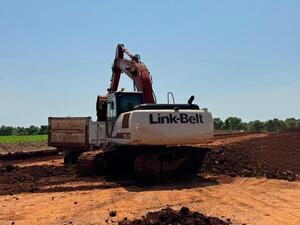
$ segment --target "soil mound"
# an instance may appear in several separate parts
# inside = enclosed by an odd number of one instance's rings
[[[40,166],[34,165],[33,166],[21,167],[13,165],[8,165],[0,167],[0,195],[12,194],[16,194],[22,192],[33,192],[38,191],[39,188],[45,186],[74,180],[71,169],[63,166],[45,165]]]
[[[47,142],[27,142],[23,143],[0,143],[0,153],[2,154],[18,152],[37,151],[53,149],[52,147],[49,147]]]
[[[45,156],[56,155],[60,153],[61,152],[59,149],[51,148],[50,149],[40,150],[24,151],[20,151],[10,152],[3,154],[0,153],[0,160],[5,160],[9,161],[18,160],[22,160],[31,158],[36,157],[41,157]]]
[[[222,146],[218,149],[213,149],[208,155],[203,166],[203,171],[219,175],[222,174],[233,176],[254,177],[264,176],[268,178],[281,179],[292,181],[296,179],[300,179],[300,132],[285,132],[283,133],[271,134],[265,137],[230,144]]]
[[[184,225],[226,225],[231,224],[230,221],[231,220],[225,221],[215,217],[209,217],[202,214],[198,212],[191,212],[188,208],[184,207],[183,207],[178,211],[172,209],[168,207],[166,208],[156,212],[150,212],[145,216],[141,219],[139,219],[131,221],[127,220],[127,218],[124,219],[117,224],[122,225],[175,225],[179,224]]]

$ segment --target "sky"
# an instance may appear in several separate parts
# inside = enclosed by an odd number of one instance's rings
[[[229,0],[219,1],[215,0],[183,1],[144,1],[48,0],[0,0],[0,125],[23,126],[47,124],[48,116],[91,116],[95,119],[95,108],[96,96],[100,94],[105,95],[110,84],[111,68],[117,43],[123,43],[131,52],[140,54],[142,60],[147,66],[153,78],[153,87],[159,103],[167,102],[167,92],[173,91],[176,103],[185,103],[191,95],[195,95],[195,102],[204,108],[208,108],[214,117],[226,118],[230,116],[241,117],[243,121],[264,120],[275,118],[283,119],[291,117],[300,118],[300,31],[299,27],[300,15],[300,1],[266,0]],[[132,91],[132,81],[123,74],[120,85],[128,91]]]

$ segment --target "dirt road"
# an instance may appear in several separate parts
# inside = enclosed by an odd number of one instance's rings
[[[140,187],[130,180],[105,180],[100,177],[78,177],[74,167],[63,167],[61,156],[52,156],[45,158],[39,158],[32,160],[9,162],[18,168],[10,167],[9,171],[5,171],[0,174],[0,224],[46,224],[115,224],[126,216],[130,219],[141,217],[149,211],[158,210],[167,206],[178,209],[182,206],[186,206],[193,210],[221,218],[230,218],[234,224],[270,224],[274,225],[288,224],[293,225],[300,224],[300,182],[275,179],[269,179],[261,177],[231,177],[226,175],[202,173],[198,176],[190,177],[175,182],[162,184],[155,186]],[[220,147],[220,142],[222,146],[232,146],[236,143],[244,143],[244,146],[256,146],[260,143],[265,146],[262,138],[267,138],[267,134],[252,134],[233,137],[220,137],[215,142],[216,147]],[[117,211],[116,217],[109,217],[109,211]],[[265,153],[259,152],[258,156]],[[293,150],[298,149],[297,145]]]

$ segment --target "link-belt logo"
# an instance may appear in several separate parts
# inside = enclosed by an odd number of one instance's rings
[[[184,113],[180,113],[176,115],[171,114],[162,116],[159,113],[154,115],[153,114],[149,114],[149,120],[150,124],[166,124],[189,123],[194,124],[199,123],[203,123],[203,118],[201,114],[199,114],[189,115]]]

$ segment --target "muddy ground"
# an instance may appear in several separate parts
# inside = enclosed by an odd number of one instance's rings
[[[184,206],[209,216],[218,217],[225,220],[229,219],[234,224],[300,224],[300,184],[299,180],[300,158],[300,132],[295,132],[275,134],[240,134],[217,136],[209,146],[213,149],[209,155],[201,173],[158,184],[145,186],[139,186],[131,179],[110,179],[103,177],[88,177],[78,176],[75,166],[64,166],[62,162],[62,155],[43,156],[20,160],[0,160],[0,224],[54,224],[116,224],[126,217],[130,220],[137,219],[151,211],[157,211],[168,206],[177,211]],[[112,211],[116,211],[116,215],[111,216]]]

